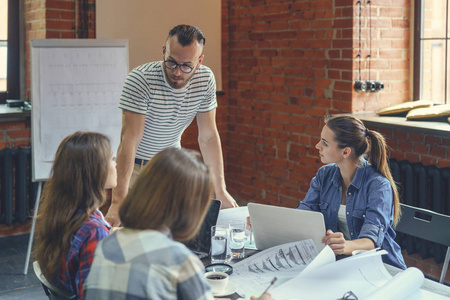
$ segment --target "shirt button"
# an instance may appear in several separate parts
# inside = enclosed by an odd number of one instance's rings
[[[347,212],[347,215],[349,215],[349,212]]]
[[[351,192],[349,192],[348,195],[351,195]]]
[[[353,232],[350,234],[353,235]]]
[[[363,218],[365,218],[365,214],[363,214]]]

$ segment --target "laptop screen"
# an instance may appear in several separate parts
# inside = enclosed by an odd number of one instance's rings
[[[221,205],[221,201],[219,200],[212,199],[209,209],[207,213],[200,229],[197,235],[192,239],[184,243],[190,250],[205,253],[209,253],[211,245],[211,227],[215,225],[217,221],[219,214]]]
[[[321,212],[301,210],[291,208],[253,203],[248,203],[248,210],[252,225],[253,233],[255,240],[255,244],[258,250],[263,250],[272,247],[287,243],[309,239],[313,240],[316,246],[319,251],[323,249],[325,245],[321,242],[326,233],[324,218]]]

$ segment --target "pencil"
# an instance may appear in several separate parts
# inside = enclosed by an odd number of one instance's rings
[[[277,278],[278,277],[274,277],[267,288],[266,289],[262,294],[260,297],[261,297],[266,293],[267,293],[270,287],[276,282]]]

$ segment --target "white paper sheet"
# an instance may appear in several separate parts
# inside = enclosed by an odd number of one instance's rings
[[[228,226],[229,222],[229,221],[233,220],[240,221],[240,220],[245,221],[247,217],[249,215],[247,206],[242,206],[238,207],[225,209],[221,209],[219,215],[217,222],[217,226],[218,225]]]
[[[238,293],[247,297],[252,296],[260,296],[270,283],[273,278],[277,277],[278,279],[274,285],[274,287],[283,283],[299,274],[318,255],[318,251],[313,240],[305,240],[286,244],[267,249],[249,257],[233,265],[233,273],[230,277],[230,281],[238,286]]]
[[[306,269],[300,274],[291,280],[273,289],[272,294],[277,300],[290,299],[313,299],[317,300],[326,299],[340,299],[346,292],[351,291],[361,300],[373,300],[377,299],[392,300],[412,299],[417,300],[445,299],[446,298],[426,291],[420,290],[424,280],[423,272],[415,268],[409,268],[405,271],[399,273],[394,277],[388,273],[382,261],[381,257],[387,251],[374,249],[365,253],[340,260],[336,262],[330,262],[329,254],[332,252],[327,245],[317,257],[315,261]]]
[[[41,90],[40,95],[41,102],[40,111],[41,118],[40,131],[40,137],[44,161],[53,161],[57,147],[63,138],[77,130],[85,130],[101,132],[110,137],[112,141],[118,140],[121,123],[121,111],[118,106],[121,91],[126,75],[126,62],[123,58],[123,49],[94,47],[92,48],[76,48],[70,49],[54,48],[41,50],[40,55],[41,66],[40,73]],[[112,145],[114,152],[119,145]]]

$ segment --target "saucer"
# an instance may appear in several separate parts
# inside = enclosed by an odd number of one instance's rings
[[[219,293],[211,293],[216,297],[220,297],[227,296],[233,294],[237,291],[237,289],[236,285],[231,282],[229,282],[226,288],[223,292]]]

